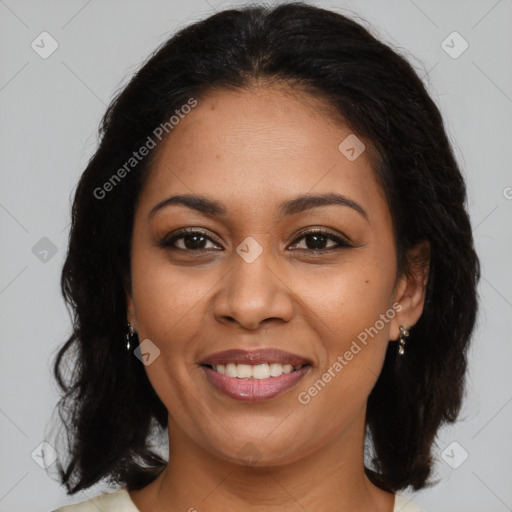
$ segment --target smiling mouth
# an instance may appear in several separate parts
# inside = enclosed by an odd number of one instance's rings
[[[213,362],[200,364],[209,383],[224,395],[237,400],[254,402],[263,401],[277,397],[294,388],[311,370],[313,364],[307,363],[301,364],[298,360],[299,366],[295,366],[289,363],[277,363],[273,362],[263,363],[259,361],[252,364],[223,362],[219,363]]]
[[[290,364],[270,363],[254,364],[239,364],[235,363],[219,364],[204,364],[202,365],[222,375],[233,378],[251,380],[260,380],[279,377],[284,374],[292,373],[306,366],[312,366],[308,363],[295,366]]]

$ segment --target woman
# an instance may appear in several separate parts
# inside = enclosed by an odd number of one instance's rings
[[[407,61],[343,15],[301,3],[227,10],[185,28],[164,44],[146,63],[113,102],[102,120],[100,145],[81,178],[74,199],[68,255],[62,272],[62,290],[74,313],[74,331],[55,359],[54,373],[64,393],[58,409],[69,433],[69,459],[59,462],[60,478],[70,495],[104,480],[121,488],[85,503],[61,508],[59,512],[217,510],[402,511],[420,510],[398,493],[409,486],[417,490],[427,485],[433,461],[431,447],[441,424],[456,421],[463,392],[467,347],[476,317],[479,267],[465,204],[465,185],[445,132],[440,113]],[[157,453],[162,431],[168,440],[168,460]],[[73,371],[65,376],[69,354]]]

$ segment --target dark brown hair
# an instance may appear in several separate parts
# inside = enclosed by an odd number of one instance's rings
[[[66,464],[58,463],[60,479],[71,495],[104,479],[136,489],[151,483],[167,464],[152,448],[150,434],[167,426],[167,410],[150,385],[142,363],[125,349],[126,294],[130,281],[130,248],[135,204],[150,167],[150,157],[144,159],[101,199],[96,192],[145,143],[154,130],[192,97],[199,100],[213,88],[245,89],[260,78],[277,83],[298,85],[328,104],[345,119],[353,132],[370,141],[380,160],[374,171],[385,191],[393,219],[399,272],[407,272],[406,250],[422,240],[428,240],[432,250],[424,313],[411,331],[406,356],[398,363],[395,344],[390,344],[382,372],[370,396],[367,409],[368,444],[371,448],[373,468],[366,468],[367,475],[380,487],[393,492],[411,485],[417,490],[426,484],[432,464],[431,447],[441,424],[456,421],[463,394],[467,347],[476,318],[479,263],[474,250],[471,227],[465,207],[465,185],[444,128],[441,114],[408,61],[371,35],[364,27],[341,14],[302,3],[288,3],[272,7],[256,6],[222,11],[183,29],[163,44],[147,61],[109,106],[100,126],[100,144],[81,177],[74,197],[68,255],[62,271],[61,290],[73,313],[73,332],[54,360],[54,374],[64,394],[57,407],[66,429],[69,448]],[[73,361],[66,379],[65,354]]]

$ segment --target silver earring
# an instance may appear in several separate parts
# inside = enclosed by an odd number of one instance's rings
[[[126,328],[127,326],[126,341],[126,350],[129,351],[131,347],[131,342],[135,340],[137,334],[133,326],[128,322]]]
[[[408,328],[403,326],[399,327],[400,332],[399,337],[399,341],[398,352],[400,356],[403,356],[405,352],[405,347],[406,341],[410,334]]]

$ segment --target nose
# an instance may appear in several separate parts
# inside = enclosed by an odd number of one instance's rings
[[[279,262],[267,246],[253,262],[250,258],[245,259],[238,252],[233,252],[230,263],[231,268],[221,281],[221,287],[214,299],[214,315],[218,322],[235,324],[239,327],[248,330],[256,330],[263,324],[268,325],[271,321],[280,322],[289,322],[293,315],[293,293],[284,276],[279,275]]]

